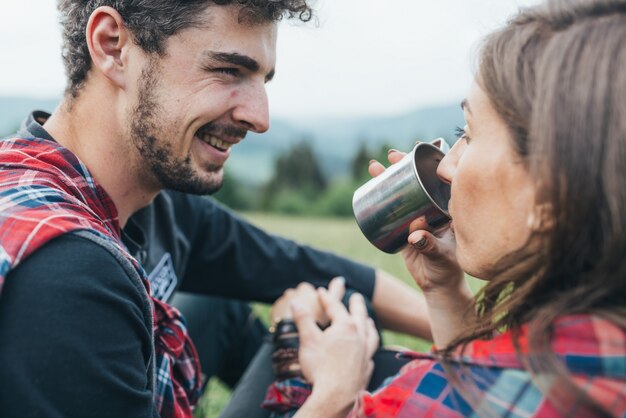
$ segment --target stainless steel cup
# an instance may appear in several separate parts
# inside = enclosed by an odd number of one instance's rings
[[[428,143],[418,143],[402,160],[386,169],[384,173],[370,180],[355,191],[353,198],[353,211],[359,227],[368,240],[379,249],[388,253],[396,253],[406,246],[410,229],[427,229],[431,231],[437,231],[446,227],[450,219],[447,210],[448,202],[450,198],[450,186],[438,178],[436,170],[445,153],[436,146]],[[445,141],[441,140],[438,144],[441,148]]]

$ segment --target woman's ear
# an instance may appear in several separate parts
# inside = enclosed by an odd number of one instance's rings
[[[127,29],[120,14],[113,8],[106,6],[102,6],[93,11],[89,19],[86,30],[86,39],[92,62],[92,70],[101,74],[118,87],[124,89],[126,86],[126,73],[123,60],[123,54],[128,47],[131,40]]]
[[[527,224],[528,228],[533,232],[540,233],[544,233],[550,231],[554,227],[555,223],[555,218],[552,205],[549,203],[538,203],[534,208],[528,215]]]

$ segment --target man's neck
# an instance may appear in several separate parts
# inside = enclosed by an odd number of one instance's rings
[[[94,88],[88,94],[81,94],[76,100],[64,99],[59,106],[46,122],[44,126],[56,141],[74,153],[87,167],[98,184],[102,186],[112,199],[118,212],[120,227],[124,226],[130,216],[139,209],[149,204],[159,191],[157,185],[148,185],[136,159],[137,153],[127,135],[125,116],[127,112],[118,110],[126,103],[121,103],[121,98],[105,94],[93,94],[100,89]]]

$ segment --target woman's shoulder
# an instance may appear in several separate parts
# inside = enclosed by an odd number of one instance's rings
[[[510,331],[504,332],[489,340],[477,340],[468,344],[463,351],[459,351],[450,358],[445,368],[442,360],[433,354],[404,353],[414,360],[407,364],[400,374],[389,380],[374,393],[361,396],[352,416],[357,417],[377,416],[383,409],[388,417],[418,416],[436,411],[436,416],[447,417],[469,416],[476,411],[476,405],[472,408],[451,382],[450,371],[472,385],[470,391],[476,397],[479,407],[524,411],[529,416],[543,416],[553,409],[527,367],[531,354],[528,347],[528,326],[524,326],[516,332]],[[626,332],[611,321],[590,315],[575,315],[558,318],[554,323],[553,332],[550,341],[552,352],[562,361],[571,377],[571,382],[601,405],[607,408],[603,399],[615,399],[626,381]],[[624,412],[618,405],[612,405],[607,409]],[[534,353],[545,359],[545,353]],[[551,387],[549,379],[543,382]]]
[[[610,370],[602,363],[609,362],[615,365],[622,364],[619,369],[620,377],[626,379],[626,330],[609,320],[597,316],[586,314],[580,314],[560,317],[553,322],[551,335],[546,335],[550,347],[550,351],[563,360],[571,373],[581,373],[602,374],[616,372]],[[509,330],[489,340],[477,340],[470,343],[463,349],[457,352],[459,361],[486,366],[503,367],[525,369],[523,358],[535,355],[541,355],[544,350],[536,349],[530,346],[531,324],[526,324],[517,330]]]

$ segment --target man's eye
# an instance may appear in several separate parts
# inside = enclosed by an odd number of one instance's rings
[[[230,68],[227,67],[223,68],[217,68],[212,70],[215,72],[221,73],[233,77],[237,77],[241,74],[240,73],[239,69],[235,68]]]

